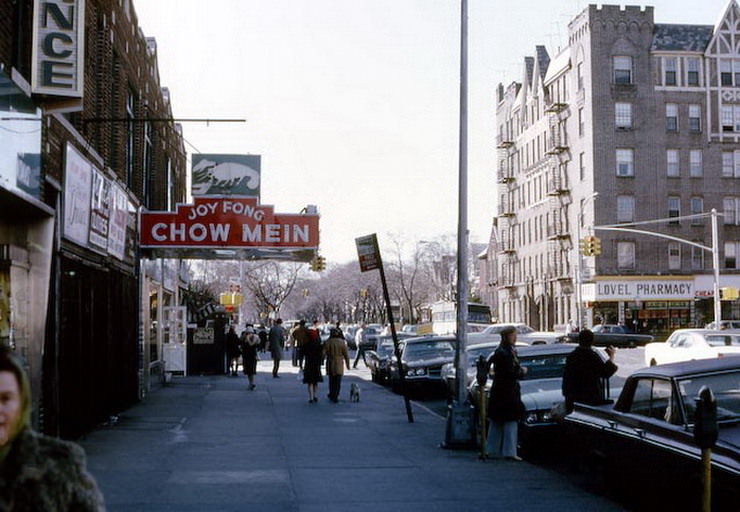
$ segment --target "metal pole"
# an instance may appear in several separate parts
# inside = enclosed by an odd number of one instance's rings
[[[718,236],[718,230],[717,213],[716,209],[711,209],[712,246],[713,274],[714,317],[715,323],[715,329],[719,330],[721,321],[721,305],[719,287],[719,259]]]
[[[703,485],[702,500],[702,512],[711,512],[711,449],[707,448],[702,449],[702,481]]]
[[[582,298],[581,294],[582,278],[582,256],[580,250],[581,230],[580,230],[582,215],[581,206],[579,206],[578,216],[576,220],[576,233],[577,237],[574,245],[575,257],[575,278],[576,314],[576,328],[580,331],[582,327]]]
[[[465,349],[467,329],[468,304],[467,297],[467,239],[468,231],[467,208],[467,62],[467,0],[461,0],[461,45],[460,68],[460,114],[459,137],[459,199],[457,245],[457,343],[455,362],[456,366],[456,397],[458,404],[462,404],[466,398],[465,378],[466,372]]]

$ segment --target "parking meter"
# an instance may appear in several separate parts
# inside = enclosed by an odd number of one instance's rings
[[[488,378],[488,364],[486,359],[483,355],[479,355],[476,364],[477,371],[476,378],[478,384],[481,389],[485,386]]]
[[[704,385],[699,392],[699,396],[696,400],[696,405],[694,431],[694,439],[697,445],[703,449],[710,449],[714,447],[718,437],[717,406],[715,398],[710,388]]]

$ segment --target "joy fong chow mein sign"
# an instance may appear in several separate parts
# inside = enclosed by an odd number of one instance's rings
[[[289,214],[275,213],[272,206],[258,204],[257,198],[245,197],[233,197],[205,196],[196,198],[193,205],[178,205],[175,212],[144,212],[141,216],[141,247],[146,248],[171,247],[188,248],[234,248],[257,247],[293,248],[317,248],[319,244],[319,215],[315,213],[299,214]]]

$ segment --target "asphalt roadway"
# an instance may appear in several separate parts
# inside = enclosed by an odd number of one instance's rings
[[[211,376],[175,377],[168,385],[149,394],[145,401],[122,413],[117,420],[94,431],[80,441],[88,455],[88,469],[99,482],[109,511],[236,511],[363,512],[368,511],[443,512],[588,510],[593,511],[622,510],[618,505],[571,482],[568,476],[530,463],[499,460],[481,462],[474,451],[440,449],[446,422],[421,404],[413,405],[415,423],[408,423],[402,398],[371,382],[368,370],[353,370],[345,376],[339,404],[326,400],[327,382],[320,384],[320,402],[309,405],[306,390],[288,361],[284,361],[280,379],[270,377],[270,362],[260,361],[256,390],[248,391],[245,377]],[[361,385],[361,402],[349,402],[348,394],[351,381]]]

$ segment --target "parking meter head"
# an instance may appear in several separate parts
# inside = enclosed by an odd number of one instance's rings
[[[718,436],[717,410],[717,406],[715,398],[710,388],[704,385],[700,390],[698,398],[696,400],[696,405],[694,431],[694,439],[697,445],[703,449],[710,449],[715,446]]]
[[[479,386],[483,389],[487,381],[488,375],[488,363],[485,357],[482,354],[478,356],[476,363],[477,372],[476,377]]]

